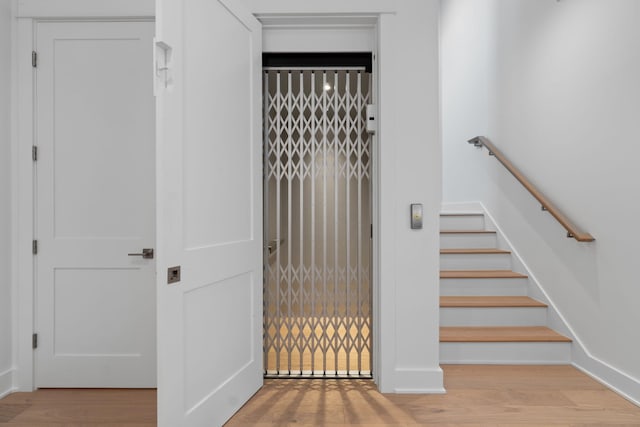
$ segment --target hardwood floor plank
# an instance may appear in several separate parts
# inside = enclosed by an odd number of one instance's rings
[[[508,270],[442,270],[440,273],[440,278],[460,278],[464,279],[487,278],[525,278],[529,277],[523,274]]]
[[[571,342],[571,339],[543,326],[493,327],[440,327],[440,342]]]
[[[541,302],[526,296],[440,296],[440,307],[547,307],[547,305]]]
[[[10,421],[18,415],[20,414],[30,407],[32,405],[26,404],[9,404],[3,403],[5,404],[0,404],[0,423],[5,423]]]

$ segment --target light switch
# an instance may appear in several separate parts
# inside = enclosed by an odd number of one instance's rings
[[[411,229],[422,229],[423,225],[423,204],[410,204],[411,220]]]

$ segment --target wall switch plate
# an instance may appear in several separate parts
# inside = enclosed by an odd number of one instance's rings
[[[410,207],[411,215],[411,219],[410,223],[411,225],[411,229],[423,229],[423,204],[411,204]]]

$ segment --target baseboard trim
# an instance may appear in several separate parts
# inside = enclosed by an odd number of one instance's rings
[[[632,403],[640,407],[640,382],[629,375],[621,371],[605,362],[600,360],[586,352],[584,349],[580,348],[579,352],[574,351],[574,357],[573,366],[623,397]]]
[[[489,220],[495,228],[499,236],[511,250],[516,262],[524,269],[523,273],[528,274],[530,286],[538,293],[534,297],[548,304],[548,318],[551,327],[568,336],[573,340],[571,352],[571,364],[575,367],[636,405],[640,407],[640,381],[592,355],[567,320],[562,314],[536,277],[528,267],[514,246],[499,226],[484,204],[479,204]]]
[[[399,388],[395,388],[393,393],[400,394],[446,394],[446,390],[444,388],[424,389],[419,389]]]
[[[439,366],[436,368],[396,368],[394,371],[394,377],[393,384],[390,388],[392,393],[403,394],[442,394],[446,393],[443,382],[444,378],[443,370]]]
[[[14,391],[13,386],[13,377],[14,369],[12,368],[0,373],[0,398],[2,398]]]

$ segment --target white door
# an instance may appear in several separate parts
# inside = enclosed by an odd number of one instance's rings
[[[37,25],[36,124],[38,155],[36,166],[37,219],[35,236],[39,240],[36,261],[36,329],[39,343],[35,351],[36,387],[154,387],[156,376],[156,327],[155,260],[129,255],[155,246],[155,124],[152,80],[149,76],[152,65],[152,41],[154,26],[152,22],[92,22],[88,23],[41,23]]]
[[[242,7],[242,0],[157,0],[157,57],[158,201],[158,349],[159,353],[158,402],[160,426],[220,426],[262,385],[262,248],[261,27],[258,21]],[[181,266],[181,281],[168,285],[168,267]]]

